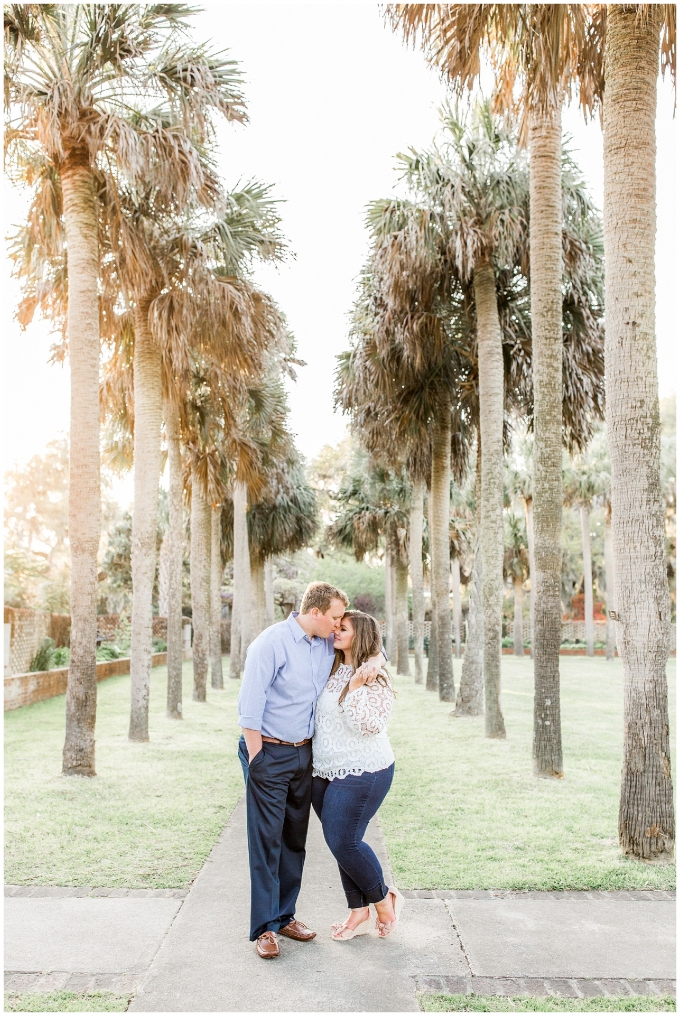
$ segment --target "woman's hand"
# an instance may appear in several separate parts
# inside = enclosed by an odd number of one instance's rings
[[[352,677],[349,684],[348,693],[351,693],[361,687],[362,685],[371,683],[375,681],[375,674],[369,678],[369,671],[364,663],[355,673]]]

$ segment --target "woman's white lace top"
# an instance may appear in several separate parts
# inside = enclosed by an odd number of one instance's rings
[[[376,772],[390,766],[395,760],[387,735],[386,728],[392,705],[393,694],[390,689],[376,682],[362,686],[347,694],[343,702],[339,703],[340,694],[352,677],[353,667],[342,664],[329,679],[317,702],[313,746],[313,774],[328,779],[341,779],[349,775],[359,775],[364,772]]]

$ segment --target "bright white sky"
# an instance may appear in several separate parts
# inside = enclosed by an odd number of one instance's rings
[[[437,74],[427,69],[420,53],[409,49],[384,25],[376,4],[237,4],[210,3],[196,22],[195,37],[227,49],[243,66],[250,119],[248,126],[224,126],[220,131],[222,172],[228,185],[254,177],[274,184],[276,195],[282,199],[283,227],[296,258],[284,267],[260,269],[257,278],[284,310],[298,341],[298,354],[306,363],[290,393],[292,423],[301,451],[310,457],[342,436],[346,423],[331,410],[335,356],[347,346],[347,324],[356,280],[368,248],[363,223],[366,202],[390,194],[395,181],[394,154],[411,146],[427,146],[438,128],[437,108],[447,96]],[[46,442],[68,429],[69,397],[68,368],[49,365],[50,327],[40,321],[23,333],[12,319],[19,289],[9,280],[3,303],[5,347],[4,400],[7,466],[43,451]],[[658,147],[657,328],[661,395],[675,390],[675,248],[676,128],[669,82],[659,88]],[[602,202],[602,138],[598,120],[586,127],[575,108],[565,112],[564,126],[599,207]],[[6,226],[19,222],[26,202],[6,184]],[[124,483],[118,495],[125,502],[131,497],[130,483]]]

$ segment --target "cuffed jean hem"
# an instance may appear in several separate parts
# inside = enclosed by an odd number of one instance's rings
[[[388,890],[384,883],[380,882],[374,887],[366,891],[354,890],[350,890],[345,892],[348,905],[351,909],[358,909],[366,907],[371,903],[375,903],[380,902],[386,898],[388,894]]]

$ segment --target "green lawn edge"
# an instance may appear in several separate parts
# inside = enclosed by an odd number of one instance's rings
[[[11,1012],[126,1012],[132,997],[132,994],[120,995],[109,992],[83,992],[58,991],[45,993],[35,992],[6,992],[4,996],[4,1010]]]
[[[422,1011],[431,1012],[636,1012],[676,1012],[676,999],[670,996],[637,996],[621,998],[604,997],[575,999],[558,996],[513,996],[469,995],[457,994],[452,995],[424,993],[417,998]]]

